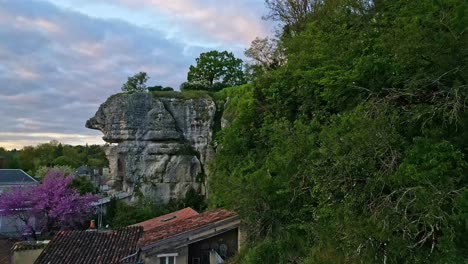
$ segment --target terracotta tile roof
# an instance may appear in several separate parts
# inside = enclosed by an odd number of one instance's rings
[[[134,262],[138,259],[135,257],[128,259],[124,262],[119,261],[137,251],[137,243],[143,232],[143,227],[129,227],[115,230],[102,232],[94,231],[61,231],[53,238],[35,262],[35,264],[54,264],[59,263],[76,264],[80,263],[107,264],[113,264],[130,262]]]
[[[167,224],[191,217],[200,214],[191,208],[189,207],[178,211],[174,212],[158,217],[139,223],[132,225],[133,226],[141,226],[143,227],[145,232]]]
[[[194,230],[199,228],[204,227],[217,222],[223,220],[233,217],[237,215],[235,212],[228,211],[223,209],[217,209],[219,210],[205,212],[201,214],[195,215],[188,218],[173,222],[145,232],[143,236],[140,240],[138,244],[140,247],[147,246],[151,244],[162,240],[168,238]]]

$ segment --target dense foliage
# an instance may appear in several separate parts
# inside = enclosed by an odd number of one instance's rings
[[[29,234],[32,238],[37,239],[37,234],[40,233],[47,237],[49,234],[62,229],[73,229],[82,226],[85,222],[91,218],[94,212],[93,202],[97,201],[97,197],[93,195],[89,194],[81,196],[75,189],[71,188],[72,181],[72,177],[65,177],[62,172],[55,170],[51,170],[43,180],[41,184],[31,187],[18,187],[11,190],[0,195],[0,211],[1,215],[16,217],[19,221],[18,231],[21,234]]]
[[[190,207],[196,211],[201,212],[205,210],[207,206],[204,197],[193,189],[190,189],[187,193],[184,199],[172,201],[168,204],[159,204],[147,199],[140,199],[134,204],[129,204],[123,201],[112,199],[107,209],[107,213],[104,220],[108,224],[112,227],[123,227],[141,222],[188,207]]]
[[[20,150],[15,150],[7,151],[1,148],[0,149],[0,155],[5,161],[4,168],[18,169],[22,169],[33,176],[42,177],[46,174],[49,169],[54,167],[68,174],[77,168],[82,165],[87,165],[93,167],[108,167],[108,162],[104,152],[102,146],[96,145],[74,146],[62,144],[56,141],[51,141],[51,142],[34,146],[27,146]]]
[[[84,194],[94,193],[94,194],[98,193],[98,191],[99,189],[95,187],[91,181],[86,177],[81,176],[81,177],[74,177],[71,183],[70,188],[77,190],[80,195],[86,195]]]
[[[217,153],[211,167],[210,200],[213,206],[223,206],[237,210],[247,224],[250,245],[237,260],[242,263],[464,263],[468,261],[468,157],[468,114],[466,110],[468,74],[468,4],[465,0],[422,1],[390,0],[368,1],[353,0],[323,1],[303,1],[306,5],[296,13],[288,4],[302,2],[277,0],[271,15],[285,24],[281,38],[286,64],[258,76],[251,85],[223,90],[218,96],[227,102],[227,127],[217,133]]]

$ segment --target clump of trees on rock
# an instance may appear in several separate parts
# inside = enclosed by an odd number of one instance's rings
[[[164,87],[159,85],[151,86],[147,87],[146,83],[150,78],[147,74],[146,72],[140,72],[128,78],[126,83],[124,83],[121,89],[124,92],[129,93],[148,92],[169,91],[173,91],[175,90],[171,87]]]

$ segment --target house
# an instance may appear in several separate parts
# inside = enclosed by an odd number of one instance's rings
[[[60,264],[64,263],[71,264],[83,264],[87,263],[100,264],[139,263],[139,252],[137,244],[143,233],[143,227],[128,227],[119,229],[104,231],[98,231],[94,229],[83,231],[60,231],[47,245],[34,263],[37,264]]]
[[[34,186],[40,183],[35,179],[26,173],[22,170],[18,169],[0,169],[0,194],[6,192],[12,188],[19,187],[25,187]],[[25,224],[15,217],[9,216],[2,216],[0,213],[0,234],[9,237],[18,235],[18,230]]]
[[[39,182],[35,179],[22,170],[18,169],[0,169],[0,194],[6,191],[7,191],[13,187],[16,187],[31,186],[39,184]]]
[[[221,209],[199,213],[189,207],[175,212],[155,218],[121,229],[106,231],[97,231],[93,229],[85,231],[61,231],[46,245],[35,262],[35,264],[49,264],[62,263],[73,264],[82,263],[105,264],[130,263],[137,264],[220,264],[232,257],[238,252],[241,244],[240,221],[236,213]]]
[[[141,260],[146,264],[216,264],[221,263],[233,256],[238,252],[241,244],[240,221],[236,213],[221,209],[213,211],[208,211],[200,214],[190,208],[187,208],[182,210],[137,224],[135,225],[144,227],[143,237],[139,240],[138,245],[141,251]]]
[[[94,168],[85,165],[78,167],[73,174],[72,174],[74,178],[77,177],[83,177],[89,180],[96,188],[100,188],[101,187],[102,175],[102,169]]]

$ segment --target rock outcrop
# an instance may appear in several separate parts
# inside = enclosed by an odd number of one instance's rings
[[[86,127],[99,130],[104,134],[103,139],[109,143],[106,147],[106,153],[109,161],[110,173],[108,183],[113,190],[124,191],[134,195],[139,194],[165,204],[173,199],[179,199],[185,197],[186,192],[192,188],[200,193],[205,194],[206,171],[205,166],[213,155],[212,140],[212,129],[216,108],[215,103],[208,98],[189,99],[158,97],[150,93],[136,93],[134,94],[118,94],[110,97],[99,109],[94,117],[87,121]]]

